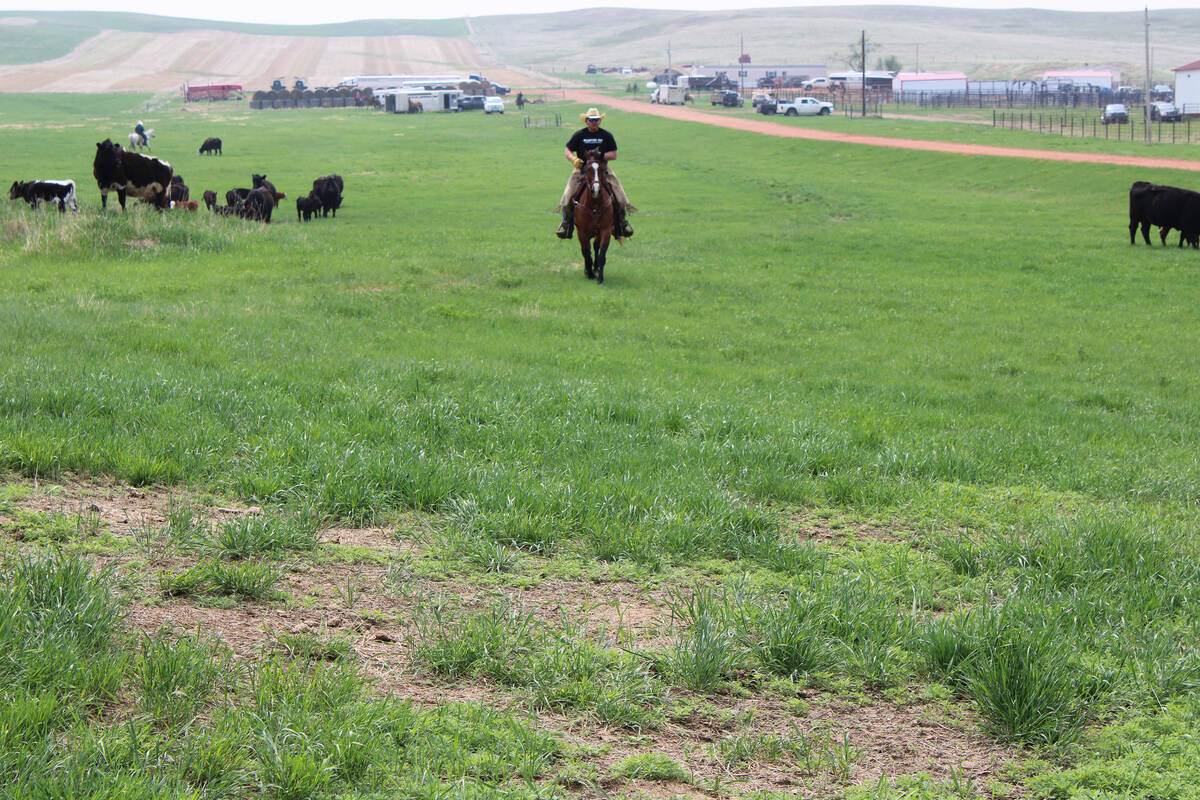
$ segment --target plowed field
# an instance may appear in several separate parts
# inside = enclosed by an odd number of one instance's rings
[[[332,37],[261,36],[213,30],[169,34],[106,31],[86,41],[64,57],[34,64],[0,66],[0,92],[51,92],[174,91],[185,83],[240,83],[248,89],[267,88],[275,78],[303,77],[310,86],[329,86],[350,75],[407,73],[435,74],[476,72],[483,68],[491,79],[510,84],[529,83],[529,75],[488,63],[467,39],[424,36]]]

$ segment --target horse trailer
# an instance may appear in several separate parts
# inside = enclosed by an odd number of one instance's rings
[[[687,97],[687,88],[683,86],[662,84],[656,87],[649,98],[652,103],[665,104],[684,104]]]

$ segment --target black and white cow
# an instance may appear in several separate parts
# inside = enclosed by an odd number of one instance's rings
[[[77,212],[78,206],[76,199],[75,184],[73,180],[55,180],[15,181],[10,188],[9,199],[24,199],[30,206],[35,208],[42,203],[49,202],[56,204],[60,213],[65,213],[67,206]]]
[[[157,158],[127,151],[107,138],[96,145],[97,149],[93,167],[93,173],[101,193],[103,209],[107,207],[107,194],[116,191],[122,210],[125,210],[126,195],[152,202],[160,210],[167,208],[169,203],[168,192],[171,183],[172,169],[169,163]]]

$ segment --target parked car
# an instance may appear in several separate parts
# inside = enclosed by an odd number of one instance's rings
[[[719,90],[712,93],[710,97],[711,105],[715,106],[719,105],[727,107],[741,107],[745,104],[742,96],[739,92],[732,90]]]
[[[1105,125],[1114,124],[1127,124],[1129,120],[1128,112],[1124,104],[1117,103],[1106,105],[1101,116],[1101,123]]]
[[[755,92],[752,96],[752,107],[756,110],[765,103],[773,105],[776,103],[776,99],[769,93],[765,92]]]
[[[504,102],[502,98],[497,96],[489,96],[484,99],[483,109],[487,114],[496,113],[504,114]]]
[[[484,109],[485,96],[464,95],[458,98],[457,105],[457,110],[461,111],[472,110],[479,110]]]
[[[829,88],[829,79],[826,77],[818,77],[808,80],[802,81],[801,85],[803,88],[814,89],[825,89]]]
[[[1156,102],[1151,104],[1151,119],[1160,122],[1176,122],[1181,121],[1182,117],[1181,113],[1175,105],[1169,102]]]

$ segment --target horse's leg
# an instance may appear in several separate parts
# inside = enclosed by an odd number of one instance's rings
[[[604,284],[604,270],[606,263],[606,255],[610,238],[608,233],[603,233],[595,239],[596,257],[596,267],[595,269],[597,284]]]
[[[577,235],[579,240],[582,257],[584,261],[584,272],[586,280],[594,278],[593,261],[591,251],[591,242],[589,238],[585,236],[577,230]]]

